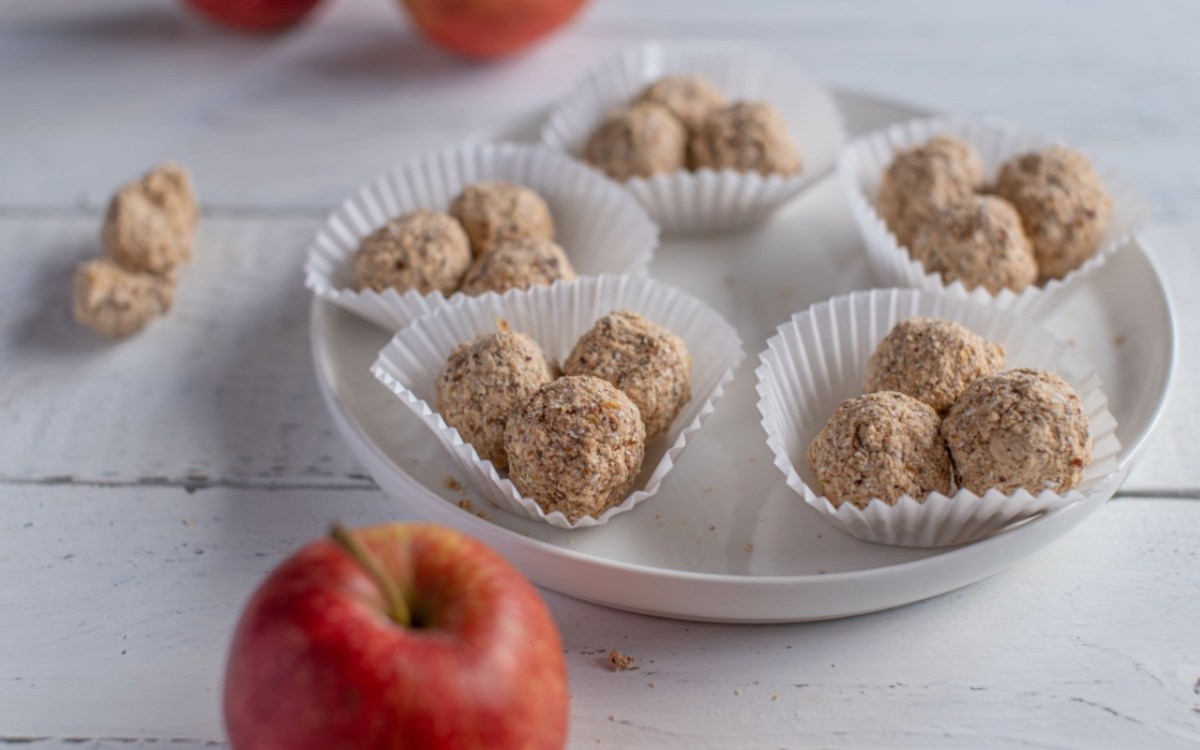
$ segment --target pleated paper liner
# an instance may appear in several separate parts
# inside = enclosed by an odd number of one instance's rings
[[[915,547],[940,547],[966,543],[990,536],[1013,524],[1097,495],[1110,498],[1118,486],[1116,425],[1094,367],[1044,329],[1025,318],[949,294],[908,289],[882,289],[839,296],[797,314],[779,327],[761,354],[757,372],[760,413],[776,465],[784,474],[788,485],[835,527],[865,542]],[[1092,459],[1079,486],[1061,495],[1047,490],[1035,495],[1023,490],[1007,496],[993,489],[981,497],[962,489],[949,496],[935,493],[920,501],[905,495],[895,506],[873,499],[865,510],[846,502],[837,508],[823,496],[806,458],[807,449],[842,400],[863,395],[868,360],[875,347],[897,322],[917,315],[954,320],[1006,349],[1006,368],[1035,367],[1056,372],[1074,388],[1082,400],[1094,446]]]
[[[562,528],[599,526],[655,494],[693,435],[713,409],[743,356],[741,341],[731,325],[696,298],[647,277],[602,275],[530,290],[473,298],[459,297],[397,333],[372,366],[372,373],[422,419],[481,493],[500,508]],[[523,497],[509,479],[476,452],[436,411],[436,380],[453,348],[483,332],[496,331],[499,320],[506,321],[511,330],[528,334],[559,364],[565,359],[581,335],[590,329],[599,318],[617,309],[631,309],[682,337],[692,357],[692,395],[664,437],[647,447],[644,463],[631,495],[596,518],[586,516],[572,523],[561,512],[545,513],[533,500]]]
[[[447,297],[440,293],[356,290],[351,265],[362,238],[391,219],[416,209],[448,211],[451,202],[465,186],[481,181],[504,180],[524,185],[539,193],[549,205],[557,230],[556,240],[564,249],[579,275],[613,273],[642,274],[646,270],[658,242],[658,229],[639,204],[616,184],[578,162],[544,146],[502,143],[462,145],[403,163],[352,194],[325,222],[308,252],[305,268],[306,286],[315,294],[355,313],[392,332],[446,303]]]
[[[543,143],[579,158],[587,138],[609,112],[628,104],[649,84],[667,74],[697,74],[709,80],[731,102],[739,100],[763,100],[775,105],[787,122],[802,159],[803,172],[788,177],[730,170],[682,171],[629,180],[624,184],[667,232],[698,232],[730,229],[758,222],[835,167],[838,152],[846,138],[842,117],[830,92],[790,59],[769,50],[729,44],[681,42],[650,42],[626,49],[589,72],[553,110],[542,132]]]
[[[838,163],[839,176],[877,278],[885,285],[940,291],[1000,308],[1035,315],[1047,309],[1066,287],[1097,270],[1126,243],[1149,218],[1149,204],[1136,189],[1089,155],[1095,170],[1112,200],[1112,211],[1097,253],[1061,279],[1047,281],[1043,286],[1031,286],[1018,293],[1004,288],[996,295],[983,288],[967,289],[961,280],[946,284],[938,273],[929,272],[901,246],[876,209],[876,200],[884,174],[898,151],[925,144],[937,135],[951,135],[973,146],[983,161],[987,183],[992,185],[1002,164],[1017,155],[1066,143],[990,118],[941,117],[915,120],[896,124],[856,139],[843,150]]]

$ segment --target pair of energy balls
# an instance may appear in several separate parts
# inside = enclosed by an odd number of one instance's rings
[[[886,172],[878,196],[879,212],[899,242],[929,272],[939,273],[947,284],[961,280],[967,289],[982,287],[994,294],[1005,288],[1019,292],[1029,286],[1065,276],[1093,255],[1099,247],[1111,209],[1111,200],[1085,155],[1061,146],[1018,156],[1003,164],[990,194],[985,194],[984,163],[968,143],[941,134],[921,146],[897,153]]]
[[[446,213],[424,210],[413,211],[387,223],[364,238],[353,260],[353,272],[359,289],[411,291],[428,294],[436,291],[448,295],[458,291],[471,295],[550,284],[556,280],[577,278],[564,250],[554,241],[556,229],[549,207],[541,196],[527,187],[503,181],[470,184],[454,200]]]
[[[1062,493],[1078,485],[1091,458],[1092,445],[1081,400],[1068,383],[1052,372],[1029,368],[1004,371],[1004,349],[950,320],[915,318],[899,322],[872,353],[867,370],[866,395],[842,402],[807,451],[807,458],[826,496],[835,507],[847,502],[864,509],[875,497],[892,506],[905,494],[919,501],[933,491],[949,495],[956,486],[981,495],[993,488],[1006,495],[1024,489],[1035,495],[1045,490]]]
[[[199,213],[189,170],[179,164],[168,162],[153,169],[137,180],[121,187],[112,197],[105,215],[101,236],[104,256],[79,264],[73,278],[73,315],[77,321],[107,338],[125,337],[140,331],[154,319],[167,313],[172,306],[180,269],[190,261]]]
[[[711,83],[697,76],[665,76],[644,89],[630,105],[608,114],[584,145],[583,158],[615,180],[621,181],[687,169],[729,169],[770,174],[792,175],[801,171],[801,160],[786,123],[770,103],[745,101],[729,104]]]
[[[619,309],[603,317],[580,338],[559,370],[530,336],[505,330],[482,334],[453,350],[436,383],[438,412],[482,458],[507,471],[518,490],[548,512],[560,511],[571,521],[600,514],[627,496],[642,466],[646,446],[665,435],[678,412],[691,397],[691,358],[683,341],[673,333],[635,313]]]

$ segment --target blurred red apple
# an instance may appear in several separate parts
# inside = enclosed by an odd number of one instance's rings
[[[320,0],[187,0],[185,1],[211,19],[228,26],[245,30],[265,32],[279,30],[294,25],[302,19],[317,5]]]
[[[231,746],[237,750],[330,750],[334,748],[558,750],[565,746],[568,718],[566,671],[558,631],[538,593],[514,568],[485,546],[449,529],[430,525],[391,524],[352,532],[336,527],[330,540],[312,542],[276,569],[251,598],[236,630],[226,671],[224,706]]]
[[[447,50],[469,58],[486,59],[507,55],[524,49],[540,38],[566,24],[585,4],[587,0],[403,0],[415,24],[427,38]]]

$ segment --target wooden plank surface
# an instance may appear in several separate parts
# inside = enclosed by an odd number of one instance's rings
[[[1067,137],[1102,155],[1146,191],[1156,210],[1148,238],[1174,297],[1180,344],[1175,386],[1161,425],[1118,500],[1045,552],[982,584],[895,611],[831,623],[761,627],[704,626],[625,614],[545,593],[564,635],[574,695],[572,747],[737,748],[813,747],[1195,747],[1200,745],[1200,670],[1194,630],[1200,615],[1200,463],[1196,462],[1200,323],[1200,143],[1194,136],[1200,91],[1199,4],[1176,0],[1151,7],[1014,0],[995,13],[951,0],[896,4],[887,0],[731,3],[722,0],[596,1],[574,27],[529,54],[497,66],[466,65],[431,51],[414,38],[389,0],[339,0],[293,34],[265,39],[226,34],[181,11],[173,0],[14,0],[0,7],[0,223],[0,592],[0,746],[102,750],[159,747],[189,750],[223,744],[218,698],[224,649],[240,603],[269,568],[336,517],[356,525],[402,518],[402,509],[377,490],[341,445],[318,400],[307,344],[307,305],[299,271],[304,246],[319,220],[346,191],[402,157],[461,137],[556,99],[595,60],[631,41],[654,37],[732,39],[772,45],[794,55],[824,81],[943,108],[993,114]],[[99,215],[112,188],[165,156],[193,166],[204,206],[197,262],[187,271],[173,315],[133,340],[105,347],[71,323],[65,294],[72,264],[95,252]],[[638,670],[613,674],[599,657],[612,647],[639,657]]]
[[[611,611],[551,593],[544,594],[561,628],[572,682],[572,746],[641,747],[978,747],[1013,746],[1186,748],[1200,741],[1200,667],[1193,630],[1179,625],[1200,620],[1200,583],[1195,575],[1200,516],[1192,501],[1142,499],[1112,502],[1070,536],[1009,571],[964,590],[889,612],[827,623],[747,627],[679,622]],[[7,608],[25,615],[0,619],[0,644],[27,666],[17,674],[0,672],[0,733],[7,737],[178,738],[199,742],[221,739],[219,692],[223,653],[240,604],[269,568],[337,517],[356,525],[397,519],[398,507],[377,491],[112,488],[31,487],[7,493],[0,572]],[[614,647],[639,659],[636,669],[616,674],[602,656]]]

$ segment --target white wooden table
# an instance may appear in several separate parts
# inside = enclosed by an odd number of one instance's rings
[[[1177,302],[1181,357],[1168,416],[1118,498],[1052,548],[982,584],[899,610],[842,621],[768,628],[701,625],[622,614],[545,592],[565,638],[572,683],[572,747],[1072,747],[1196,747],[1200,745],[1200,403],[1195,385],[1200,312],[1200,141],[1194,136],[1200,113],[1200,5],[1186,0],[1150,4],[1009,2],[983,12],[976,3],[813,0],[746,5],[718,0],[598,0],[579,23],[527,56],[497,66],[462,66],[415,41],[387,0],[338,0],[296,33],[265,40],[225,34],[191,19],[165,0],[10,0],[0,8],[0,656],[0,745],[27,748],[197,748],[223,744],[219,685],[229,633],[244,599],[266,571],[337,516],[354,525],[403,518],[404,509],[377,490],[337,440],[318,399],[307,343],[308,294],[300,286],[301,253],[317,222],[344,192],[398,159],[551,101],[600,56],[630,40],[653,36],[753,39],[790,51],[827,82],[950,109],[991,112],[1087,144],[1143,187],[1158,212],[1148,235]],[[113,187],[167,156],[192,165],[204,203],[197,254],[170,317],[129,342],[105,345],[71,322],[67,300],[72,265],[97,251],[98,217]],[[638,656],[639,670],[613,674],[600,661],[610,647]]]

